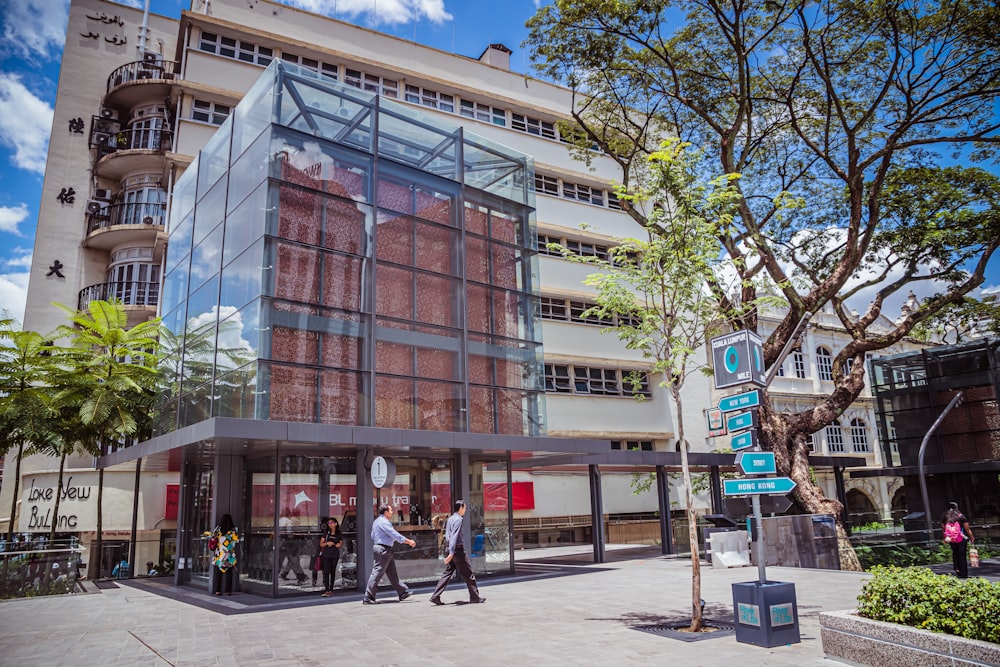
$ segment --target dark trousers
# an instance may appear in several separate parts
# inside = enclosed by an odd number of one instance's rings
[[[213,588],[216,593],[231,593],[233,590],[233,575],[235,568],[229,568],[224,572],[217,567],[212,566],[213,576]]]
[[[296,575],[297,579],[300,583],[307,578],[301,566],[299,545],[293,539],[287,539],[281,545],[279,551],[281,558],[281,566],[280,575],[283,579],[287,576],[290,570]]]
[[[374,566],[366,587],[365,597],[369,600],[375,600],[378,585],[383,575],[387,575],[390,583],[400,597],[409,590],[405,583],[399,582],[396,566],[391,548],[385,545],[375,544],[373,548]]]
[[[336,551],[329,556],[324,556],[321,560],[322,564],[323,578],[325,591],[332,591],[334,587],[335,574],[337,565],[339,560],[339,552]]]
[[[950,545],[952,550],[954,570],[959,578],[968,578],[967,541],[964,540],[960,542],[951,542]]]
[[[476,579],[472,568],[470,559],[463,546],[459,545],[456,549],[452,558],[447,565],[431,597],[432,600],[440,598],[456,571],[460,574],[465,581],[470,595],[470,601],[475,602],[479,600],[480,596]]]

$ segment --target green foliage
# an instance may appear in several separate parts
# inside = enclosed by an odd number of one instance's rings
[[[979,578],[961,579],[945,575],[939,575],[926,568],[914,567],[905,568],[880,566],[873,569],[873,577],[865,583],[858,598],[858,614],[863,617],[1000,644],[1000,625],[995,620],[1000,617],[1000,584]]]
[[[888,528],[888,524],[883,523],[878,521],[872,521],[852,529],[856,532],[870,532]]]
[[[868,570],[878,566],[896,566],[903,567],[929,565],[950,562],[952,558],[950,547],[943,544],[938,545],[934,548],[927,548],[923,546],[902,544],[890,545],[861,545],[854,548],[863,569]]]

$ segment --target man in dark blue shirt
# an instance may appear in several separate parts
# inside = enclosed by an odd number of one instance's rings
[[[367,584],[366,591],[363,601],[364,604],[377,604],[375,597],[379,582],[383,575],[388,575],[389,582],[396,591],[401,602],[413,594],[406,585],[399,580],[392,550],[392,545],[396,542],[406,543],[411,547],[416,547],[415,541],[404,536],[397,531],[392,524],[391,519],[393,508],[389,505],[380,505],[379,510],[379,515],[373,523],[371,535],[373,546],[374,566]]]
[[[445,529],[445,542],[447,546],[447,554],[444,560],[446,567],[430,599],[434,605],[444,605],[441,596],[456,571],[464,578],[470,595],[470,603],[480,603],[485,602],[485,598],[480,595],[469,557],[465,549],[462,537],[463,518],[466,512],[466,502],[458,499],[454,504],[454,514],[448,519]]]

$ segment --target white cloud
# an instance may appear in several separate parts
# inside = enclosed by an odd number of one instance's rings
[[[438,25],[454,18],[445,9],[443,0],[289,0],[288,4],[313,12],[330,16],[337,16],[369,18],[374,25],[385,24],[405,24],[417,20],[426,19]]]
[[[24,317],[26,302],[28,281],[32,255],[30,250],[18,247],[14,249],[15,256],[10,259],[2,260],[3,270],[0,274],[0,310],[22,322]],[[10,271],[10,269],[20,269],[24,271]]]
[[[16,167],[41,174],[44,173],[48,142],[53,116],[53,109],[48,103],[37,97],[23,85],[19,76],[15,74],[0,72],[0,143],[13,150],[12,162]]]
[[[17,226],[28,217],[28,209],[26,203],[20,203],[14,207],[0,206],[0,232],[8,232],[20,236],[20,232]]]
[[[2,19],[3,51],[13,53],[29,59],[39,58],[47,60],[58,56],[65,39],[69,4],[68,0],[5,0]]]

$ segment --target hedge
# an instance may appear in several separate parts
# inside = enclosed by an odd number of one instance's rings
[[[877,566],[870,571],[873,577],[865,583],[858,598],[858,616],[1000,644],[1000,585],[981,578],[960,579],[950,575],[939,575],[926,568],[914,567],[906,568]]]

